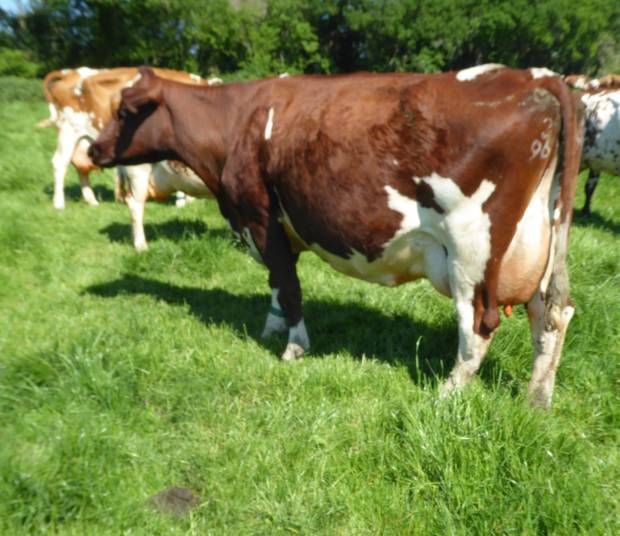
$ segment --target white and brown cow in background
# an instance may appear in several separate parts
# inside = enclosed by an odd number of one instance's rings
[[[459,345],[456,364],[442,389],[445,393],[468,383],[479,367],[500,322],[499,307],[527,303],[536,358],[528,393],[535,404],[549,407],[566,330],[573,313],[566,264],[569,230],[583,134],[578,101],[560,78],[544,68],[521,71],[488,64],[461,71],[432,75],[410,74],[362,74],[342,76],[302,76],[223,85],[214,88],[183,85],[159,78],[150,69],[141,69],[142,79],[123,92],[118,114],[88,151],[95,162],[103,166],[177,159],[192,167],[216,195],[223,214],[268,269],[273,302],[262,335],[288,330],[288,343],[281,358],[292,361],[311,346],[302,314],[301,291],[295,265],[300,251],[311,250],[342,273],[392,287],[425,276],[439,292],[454,299],[458,318]]]
[[[83,196],[86,202],[92,205],[98,204],[90,186],[88,176],[96,167],[87,155],[87,149],[111,117],[121,90],[132,85],[139,77],[137,68],[92,69],[83,68],[75,70],[56,71],[47,75],[44,84],[45,92],[50,108],[50,119],[46,122],[56,125],[58,129],[57,149],[52,160],[54,169],[54,207],[64,208],[64,180],[69,162],[73,163],[79,173]],[[182,192],[194,197],[213,197],[205,185],[190,169],[182,165],[156,163],[122,168],[118,170],[115,191],[116,199],[126,201],[131,213],[133,242],[136,249],[143,250],[147,248],[143,222],[144,207],[148,197],[163,201],[175,192]],[[209,84],[222,83],[219,79],[205,80],[194,74],[165,69],[154,69],[163,78],[191,84]]]
[[[592,197],[602,173],[620,176],[620,76],[614,75],[607,75],[597,79],[591,79],[583,75],[572,75],[565,78],[572,87],[580,90],[581,100],[585,106],[585,136],[582,157],[582,169],[589,169],[589,175],[585,187],[585,202],[581,212],[588,217],[591,212],[591,203]]]
[[[54,176],[54,186],[53,203],[55,208],[64,209],[64,179],[68,165],[72,163],[78,172],[83,199],[87,203],[94,206],[99,205],[89,182],[89,173],[96,168],[87,156],[86,152],[90,144],[87,138],[81,134],[87,129],[90,118],[83,111],[83,106],[81,102],[81,85],[84,80],[100,72],[100,70],[86,67],[81,67],[77,69],[64,69],[48,73],[44,79],[43,86],[50,113],[50,117],[36,125],[40,127],[55,126],[57,130],[57,147],[52,160]]]

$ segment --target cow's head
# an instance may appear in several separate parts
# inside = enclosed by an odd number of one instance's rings
[[[176,157],[170,146],[172,131],[169,115],[163,103],[163,81],[155,75],[153,71],[146,67],[139,68],[140,78],[133,86],[123,90],[117,107],[113,113],[111,119],[95,142],[90,146],[89,155],[95,164],[104,167],[149,163]]]

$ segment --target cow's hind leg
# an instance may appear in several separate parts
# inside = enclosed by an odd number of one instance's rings
[[[584,205],[582,209],[582,214],[585,216],[591,216],[591,200],[594,192],[597,186],[600,176],[599,172],[590,171],[588,179],[585,186],[585,197],[586,197]]]
[[[568,222],[560,225],[555,238],[551,261],[552,267],[548,285],[544,285],[547,278],[543,278],[540,289],[528,303],[527,307],[535,353],[532,376],[528,389],[528,393],[532,404],[539,407],[550,408],[551,404],[556,372],[559,364],[567,327],[573,315],[574,311],[569,299],[569,281],[566,260],[568,233]]]

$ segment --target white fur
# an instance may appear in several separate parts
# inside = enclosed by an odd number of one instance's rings
[[[200,81],[202,80],[201,76],[191,73],[190,72],[189,77],[190,79],[194,81]]]
[[[269,140],[271,138],[273,125],[274,109],[275,108],[271,107],[268,114],[268,119],[266,125],[264,134],[265,140]]]
[[[286,318],[275,315],[269,312],[266,318],[265,326],[261,335],[262,338],[266,338],[275,333],[286,331],[287,325]],[[279,289],[272,289],[271,306],[273,308],[282,311],[281,307],[278,300]]]
[[[126,88],[133,87],[137,82],[141,80],[142,77],[141,73],[138,72],[135,76],[126,83],[124,87]]]
[[[586,135],[583,148],[582,161],[583,166],[599,172],[604,172],[615,175],[620,175],[620,90],[581,95],[581,99],[586,107],[586,132],[594,135]]]
[[[282,361],[292,361],[302,356],[310,347],[310,343],[304,320],[302,319],[296,325],[289,328],[289,334],[287,347],[281,357]]]
[[[221,78],[217,77],[212,77],[207,80],[207,85],[211,86],[212,85],[219,85],[223,84],[223,80]]]
[[[495,70],[504,68],[506,66],[499,64],[490,63],[476,66],[461,70],[456,75],[457,80],[462,81],[470,81],[476,78],[481,75]]]
[[[536,79],[546,77],[551,77],[560,76],[556,73],[547,68],[542,67],[544,68],[531,68],[529,69],[531,74],[532,74],[533,79]]]

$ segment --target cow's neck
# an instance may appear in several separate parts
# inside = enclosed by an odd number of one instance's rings
[[[174,138],[174,149],[180,159],[197,173],[215,195],[219,195],[221,176],[230,147],[231,133],[235,127],[240,95],[248,90],[241,84],[217,87],[196,87],[177,84],[169,84],[165,100],[170,111]]]

